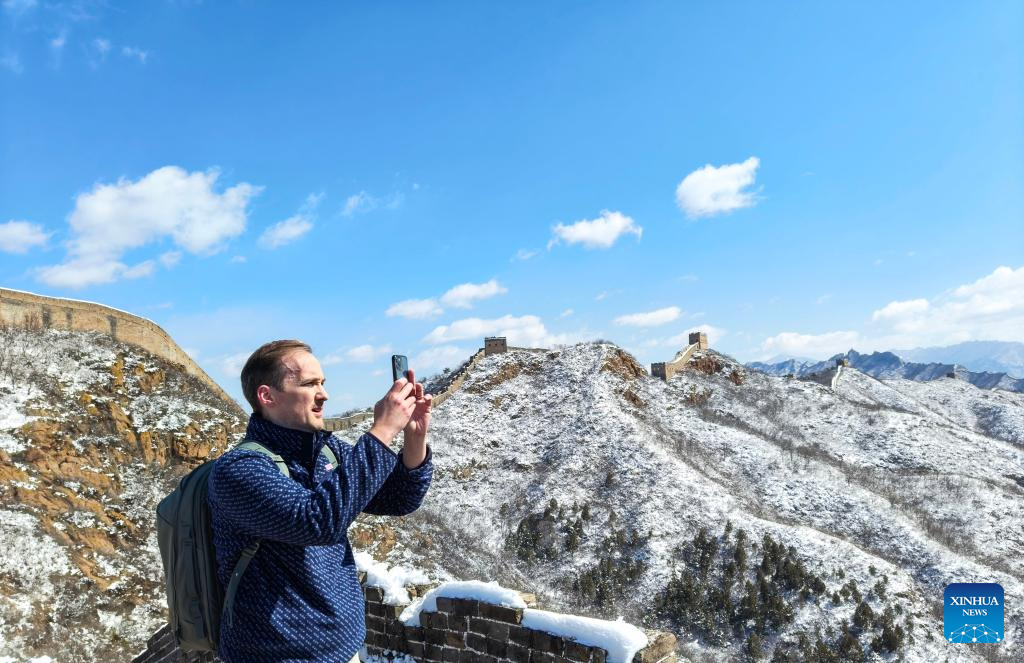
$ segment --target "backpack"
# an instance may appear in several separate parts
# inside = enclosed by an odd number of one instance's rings
[[[226,592],[221,586],[217,573],[216,553],[213,542],[212,517],[207,499],[208,491],[207,479],[215,461],[207,461],[182,478],[177,488],[159,503],[157,509],[157,535],[165,575],[170,627],[182,651],[217,651],[221,622],[230,624],[233,617],[234,597],[244,571],[259,549],[260,541],[256,540],[244,549],[235,565]],[[258,451],[274,461],[282,475],[290,478],[290,473],[282,457],[255,441],[243,440],[236,448]],[[335,468],[339,464],[330,446],[324,445],[321,452]]]

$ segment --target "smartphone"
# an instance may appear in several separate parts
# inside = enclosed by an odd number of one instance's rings
[[[406,356],[402,355],[392,355],[391,361],[392,361],[393,380],[396,381],[403,377],[408,378],[407,374],[408,368],[408,360]]]

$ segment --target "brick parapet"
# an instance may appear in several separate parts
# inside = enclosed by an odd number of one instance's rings
[[[385,605],[383,593],[378,587],[364,587],[366,602],[366,647],[369,654],[385,657],[405,654],[419,661],[436,663],[607,663],[608,650],[523,625],[524,609],[507,607],[473,599],[437,597],[436,610],[420,612],[420,626],[407,626],[399,618],[407,605]],[[675,660],[675,636],[669,633],[649,632],[649,645],[634,656],[633,663],[668,663]],[[410,595],[415,597],[418,588],[410,588]]]
[[[652,363],[651,368],[651,375],[666,381],[670,379],[683,368],[697,349],[705,349],[706,345],[706,335],[704,340],[692,343],[685,348],[680,356],[669,362],[662,362]]]
[[[74,331],[92,331],[109,335],[120,342],[139,347],[171,363],[181,366],[185,372],[200,380],[228,403],[237,404],[159,325],[145,318],[103,305],[89,302],[51,297],[13,290],[0,288],[0,322],[15,326],[26,326],[33,318],[45,328],[67,329]]]
[[[359,573],[365,599],[366,653],[387,659],[403,655],[428,663],[608,663],[608,652],[604,648],[584,644],[569,638],[523,626],[524,609],[507,607],[473,599],[437,597],[436,610],[420,612],[420,626],[408,626],[399,619],[408,604],[393,605],[385,603],[383,589],[365,584],[365,574]],[[220,659],[210,652],[182,652],[177,646],[169,627],[165,625],[148,640],[146,650],[134,658],[132,663],[219,663]],[[648,631],[648,646],[636,654],[631,663],[670,663],[676,661],[675,651],[676,639],[671,633]],[[414,585],[405,588],[412,598],[425,596],[434,586]],[[529,607],[536,603],[532,594],[521,594]]]

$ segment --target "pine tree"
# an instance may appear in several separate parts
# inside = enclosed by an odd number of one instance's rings
[[[838,644],[838,654],[843,661],[852,661],[859,662],[864,660],[864,651],[856,637],[850,632],[848,623],[843,621],[843,631]]]
[[[764,655],[762,637],[756,632],[752,632],[749,637],[746,644],[746,652],[751,660],[760,660]]]
[[[859,629],[864,630],[870,627],[875,616],[873,610],[865,601],[861,601],[854,613],[853,618],[853,622]]]

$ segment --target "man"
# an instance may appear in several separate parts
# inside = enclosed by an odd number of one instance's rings
[[[364,603],[346,530],[360,512],[403,516],[418,508],[429,486],[433,469],[426,441],[432,402],[410,370],[407,378],[399,379],[375,406],[373,426],[351,447],[323,430],[324,403],[328,400],[323,373],[308,344],[285,339],[265,344],[251,355],[241,373],[243,393],[253,409],[246,435],[282,457],[287,464],[291,478],[283,476],[271,458],[255,450],[233,449],[217,460],[209,479],[209,497],[220,580],[225,589],[242,550],[254,540],[262,543],[241,577],[231,611],[222,622],[219,655],[226,663],[316,661],[335,663],[353,661],[365,638]],[[404,447],[398,455],[388,445],[404,430]],[[321,450],[328,444],[339,462],[333,468]]]

